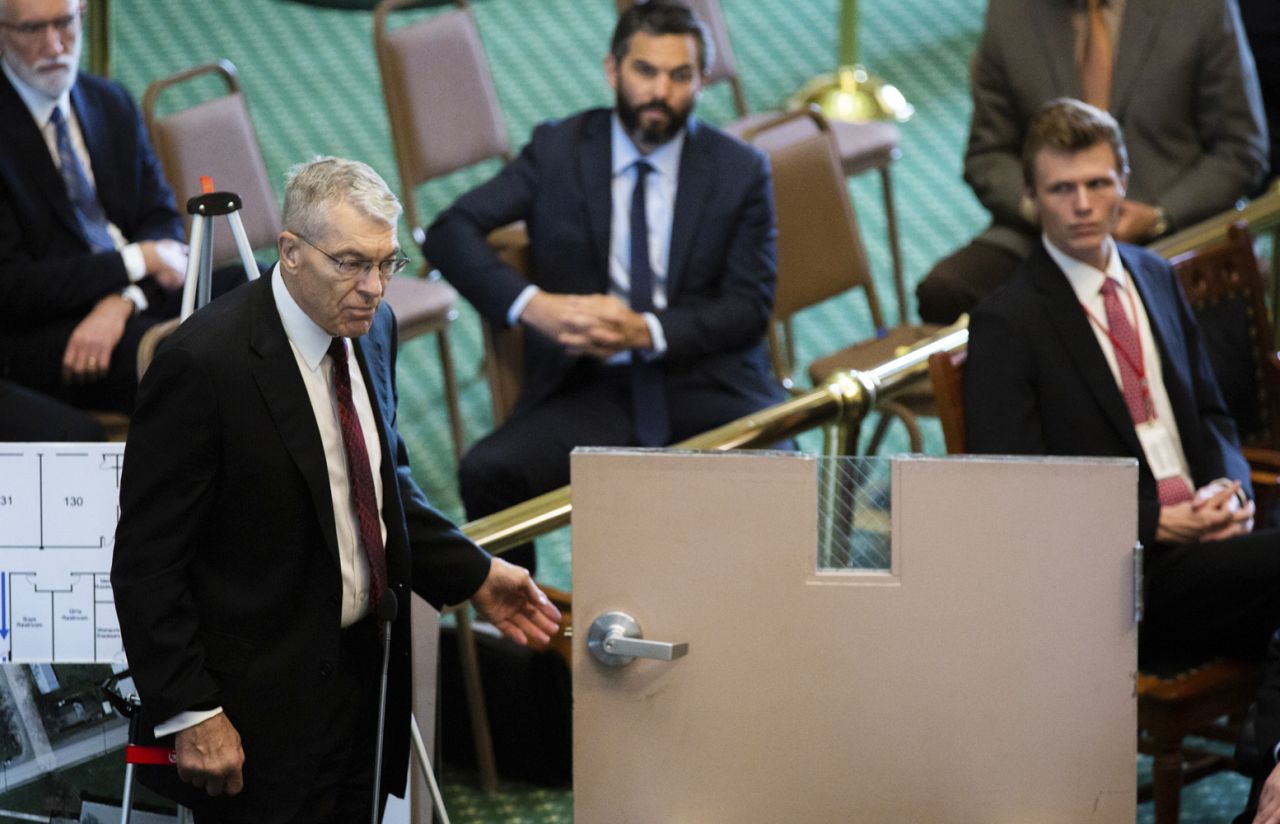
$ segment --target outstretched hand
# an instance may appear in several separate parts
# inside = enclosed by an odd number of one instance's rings
[[[491,561],[490,571],[484,582],[471,600],[478,612],[508,637],[520,644],[546,644],[558,630],[561,614],[533,581],[527,570],[495,557]]]

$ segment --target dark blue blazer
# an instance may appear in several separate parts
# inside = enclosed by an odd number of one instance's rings
[[[24,327],[40,327],[55,320],[82,317],[104,296],[121,291],[129,283],[120,254],[113,252],[92,253],[75,217],[62,180],[40,132],[8,78],[0,72],[0,326],[4,335],[19,334]],[[117,226],[129,242],[165,238],[183,239],[184,233],[171,190],[165,181],[134,102],[120,84],[81,73],[70,94],[91,160],[97,189],[107,218]]]
[[[246,755],[244,792],[235,799],[202,800],[201,809],[249,812],[259,821],[264,798],[286,806],[306,790],[320,767],[316,730],[324,728],[339,650],[341,579],[328,473],[319,432],[306,390],[273,300],[269,275],[219,298],[186,321],[162,347],[143,379],[126,449],[112,579],[122,636],[149,728],[184,710],[222,705],[241,734]],[[410,694],[409,587],[437,606],[470,598],[489,572],[489,558],[429,504],[411,476],[404,442],[396,431],[395,320],[384,303],[368,334],[352,342],[378,422],[389,581],[402,605],[393,631],[383,788],[402,788],[407,767]],[[192,802],[204,794],[178,782],[170,768],[168,793]]]
[[[552,293],[606,293],[609,288],[608,261],[612,204],[610,109],[596,109],[538,126],[520,156],[488,182],[464,195],[432,223],[423,246],[424,254],[489,322],[503,328],[510,305],[530,282]],[[657,313],[669,346],[662,362],[668,374],[695,371],[716,385],[727,384],[767,405],[782,396],[769,369],[762,341],[772,309],[776,273],[775,226],[768,161],[761,152],[691,117],[682,154],[670,247],[667,309]],[[554,391],[577,361],[554,342],[532,332],[526,335],[523,405],[533,403]],[[530,270],[527,277],[500,261],[484,240],[491,230],[524,219],[531,239]]]
[[[1139,461],[1139,538],[1149,547],[1154,543],[1159,507],[1155,480],[1145,458],[1121,392],[1068,280],[1039,242],[1012,279],[982,302],[972,314],[965,382],[966,438],[971,453],[1133,457]],[[1197,487],[1222,477],[1240,480],[1251,493],[1249,469],[1201,341],[1200,331],[1171,266],[1163,258],[1136,247],[1118,244],[1119,252],[1145,307],[1161,359],[1162,375],[1194,482]]]

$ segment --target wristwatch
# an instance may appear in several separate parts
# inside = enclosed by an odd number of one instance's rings
[[[1168,219],[1163,207],[1157,205],[1154,209],[1156,217],[1156,223],[1153,229],[1153,237],[1159,237],[1165,234],[1170,228]]]

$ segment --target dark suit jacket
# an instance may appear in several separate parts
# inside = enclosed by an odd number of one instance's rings
[[[972,315],[965,381],[966,436],[970,452],[999,454],[1133,457],[1139,460],[1139,538],[1149,547],[1154,543],[1159,507],[1155,480],[1143,453],[1129,413],[1088,320],[1064,274],[1039,242],[1012,278],[977,307]],[[1162,375],[1194,482],[1197,487],[1222,476],[1241,481],[1249,492],[1249,469],[1241,453],[1233,421],[1228,414],[1201,342],[1199,330],[1171,267],[1164,259],[1136,247],[1118,244],[1122,261],[1134,279],[1161,356]]]
[[[1109,108],[1124,130],[1132,171],[1128,197],[1163,206],[1172,225],[1179,229],[1231,207],[1237,199],[1253,194],[1266,179],[1268,142],[1258,80],[1235,0],[1127,0],[1116,55]],[[1083,96],[1073,54],[1072,0],[990,0],[985,30],[973,58],[971,84],[974,106],[964,166],[964,177],[995,221],[981,238],[1026,255],[1038,235],[1019,214],[1018,205],[1024,186],[1019,157],[1028,124],[1043,105],[1053,98]]]
[[[61,177],[38,128],[6,76],[0,72],[0,331],[0,354],[5,335],[21,336],[23,328],[39,327],[54,320],[83,317],[103,296],[122,291],[129,283],[121,257],[117,252],[91,252],[78,224]],[[120,84],[81,73],[70,95],[90,156],[98,192],[106,217],[118,227],[128,241],[184,237],[183,226],[134,103]]]
[[[185,322],[162,348],[143,380],[127,446],[112,576],[123,641],[141,695],[147,729],[184,710],[222,705],[242,736],[246,756],[244,793],[228,803],[242,810],[261,810],[264,797],[286,805],[309,785],[317,771],[314,730],[321,728],[338,651],[341,583],[327,467],[310,402],[271,294],[269,276],[218,299]],[[353,343],[381,432],[383,504],[389,579],[402,605],[394,628],[383,787],[403,788],[408,748],[409,684],[409,585],[436,606],[468,599],[488,574],[489,558],[428,504],[410,474],[405,446],[396,431],[395,321],[385,303],[368,334]]]
[[[463,196],[433,222],[423,246],[424,254],[491,324],[505,327],[507,310],[530,281],[551,293],[606,293],[609,288],[608,261],[612,204],[610,110],[597,109],[538,126],[520,156],[490,181]],[[768,161],[762,153],[691,117],[681,160],[670,247],[667,309],[657,313],[669,346],[662,363],[667,371],[696,370],[714,383],[734,385],[768,403],[780,396],[763,350],[763,337],[772,308],[776,272],[775,231]],[[575,362],[559,345],[532,332],[526,336],[523,406],[545,397],[558,387]],[[518,220],[525,220],[532,243],[529,279],[499,261],[484,239],[489,231]]]

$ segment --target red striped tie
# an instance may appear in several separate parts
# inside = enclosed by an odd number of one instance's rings
[[[368,560],[371,578],[371,611],[377,615],[380,597],[386,585],[386,562],[375,488],[362,429],[353,401],[345,342],[342,337],[332,338],[328,353],[332,359],[340,422],[348,463],[350,488],[357,516],[361,542]]]
[[[1148,393],[1144,389],[1136,367],[1141,358],[1141,349],[1136,331],[1123,310],[1117,291],[1117,284],[1113,278],[1107,277],[1101,290],[1103,295],[1109,335],[1115,350],[1117,364],[1121,374],[1123,395],[1134,424],[1143,423],[1155,415],[1149,413]],[[1171,505],[1191,500],[1193,496],[1188,484],[1181,476],[1174,476],[1157,481],[1158,497],[1162,505]]]

